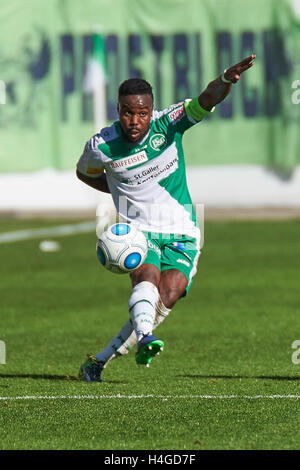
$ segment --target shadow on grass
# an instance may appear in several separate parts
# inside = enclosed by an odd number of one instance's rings
[[[240,376],[233,375],[235,376],[225,375],[176,375],[176,377],[186,378],[197,379],[253,379],[272,380],[291,381],[300,380],[300,375],[298,376],[246,376],[238,375]]]
[[[182,374],[175,376],[180,378],[197,379],[227,379],[231,380],[238,379],[254,379],[267,380],[290,381],[300,381],[300,376],[267,376],[259,375],[261,376],[231,375],[203,375]],[[0,374],[0,378],[24,378],[45,380],[64,381],[74,381],[81,382],[77,376],[67,375],[61,375],[39,374]],[[124,381],[107,380],[103,380],[104,383],[119,384],[124,384]]]
[[[39,374],[0,374],[0,379],[3,378],[23,378],[47,380],[62,381],[71,381],[84,382],[77,377],[78,376],[66,375],[61,375]],[[123,384],[126,382],[122,381],[111,381],[103,380],[103,383],[119,384]]]

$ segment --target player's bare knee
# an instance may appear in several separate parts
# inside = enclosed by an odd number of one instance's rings
[[[158,286],[160,279],[160,273],[158,269],[154,266],[150,264],[144,264],[139,268],[132,272],[130,275],[133,287],[139,283],[145,281],[146,281],[150,282],[156,286]]]

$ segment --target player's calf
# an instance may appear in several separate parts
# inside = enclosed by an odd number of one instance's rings
[[[175,304],[185,293],[188,281],[185,275],[180,271],[176,269],[168,269],[163,272],[160,280],[159,287],[158,286],[160,296],[163,303],[166,308],[171,309]]]

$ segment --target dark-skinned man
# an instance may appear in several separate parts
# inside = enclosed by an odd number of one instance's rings
[[[101,381],[101,374],[109,361],[120,355],[124,355],[137,344],[136,361],[138,365],[149,365],[153,357],[163,349],[164,342],[153,335],[153,331],[169,314],[176,302],[187,294],[197,270],[197,265],[200,252],[200,231],[187,186],[182,139],[184,132],[207,116],[229,93],[233,83],[237,82],[242,74],[252,66],[256,56],[253,54],[225,71],[221,76],[209,83],[207,87],[198,97],[175,104],[160,112],[154,111],[152,88],[145,80],[133,78],[125,81],[119,86],[118,107],[119,120],[92,137],[87,143],[77,165],[77,175],[80,180],[97,190],[111,193],[116,209],[122,221],[133,224],[146,235],[148,246],[148,255],[142,266],[131,273],[132,289],[128,304],[130,318],[104,350],[94,355],[90,355],[80,369],[80,378],[87,381]]]

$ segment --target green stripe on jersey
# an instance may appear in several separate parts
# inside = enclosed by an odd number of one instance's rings
[[[209,113],[200,107],[196,99],[175,104],[161,112],[154,111],[148,133],[140,143],[131,143],[125,140],[119,121],[104,129],[92,139],[81,159],[80,168],[84,171],[86,167],[105,169],[110,190],[118,212],[126,220],[138,224],[141,230],[165,233],[180,233],[195,237],[198,236],[199,229],[191,198],[187,186],[186,173],[182,139],[184,132],[197,123],[196,119],[201,120]]]

